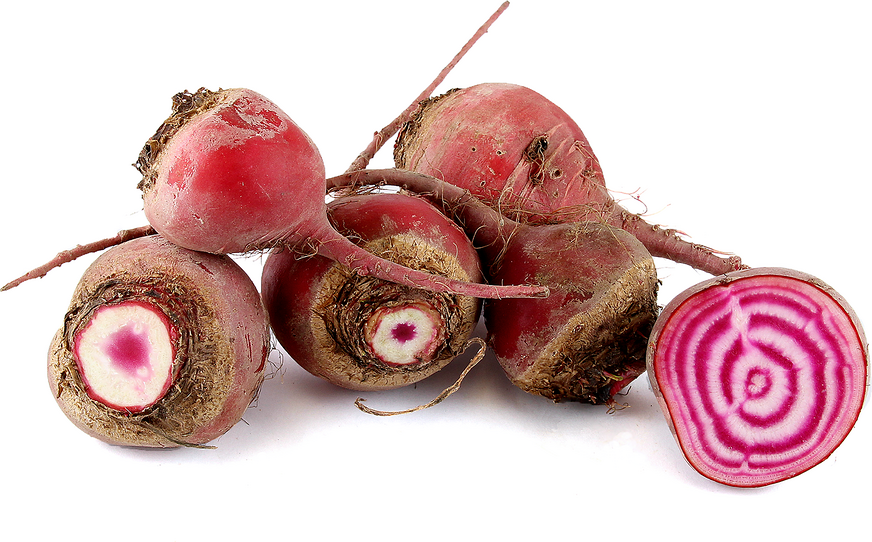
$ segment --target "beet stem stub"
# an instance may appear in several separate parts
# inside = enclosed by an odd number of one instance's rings
[[[840,295],[818,279],[799,272],[780,268],[762,268],[736,272],[698,284],[669,303],[656,323],[649,344],[647,361],[652,385],[687,461],[702,475],[723,484],[741,487],[759,487],[779,482],[802,473],[823,461],[841,444],[854,425],[864,401],[868,367],[868,346],[858,318]]]

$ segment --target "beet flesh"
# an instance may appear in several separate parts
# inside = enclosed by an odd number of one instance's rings
[[[760,268],[736,272],[700,283],[676,297],[664,309],[653,330],[649,344],[647,362],[653,388],[673,432],[687,460],[700,474],[723,484],[742,487],[758,487],[782,481],[810,469],[828,457],[849,434],[862,408],[868,379],[868,345],[857,315],[837,292],[815,277],[785,268]]]
[[[174,381],[180,364],[175,363],[178,329],[158,306],[148,302],[137,300],[103,305],[95,309],[87,322],[73,336],[72,351],[78,370],[89,397],[115,410],[136,413],[147,409],[164,396]]]

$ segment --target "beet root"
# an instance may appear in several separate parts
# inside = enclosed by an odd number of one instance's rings
[[[704,246],[690,243],[678,236],[676,231],[649,224],[641,217],[624,209],[614,201],[607,189],[600,164],[580,128],[567,113],[541,95],[528,88],[512,84],[486,83],[462,89],[456,89],[425,101],[414,117],[405,124],[398,135],[394,153],[396,167],[424,173],[466,189],[500,213],[518,222],[536,224],[591,221],[604,222],[631,232],[643,243],[652,255],[667,258],[716,275],[743,268],[739,257],[726,257]]]
[[[542,281],[552,294],[540,303],[513,303],[508,299],[486,300],[484,309],[488,331],[488,342],[510,379],[525,391],[542,395],[556,401],[576,401],[614,405],[614,395],[645,370],[645,350],[649,331],[657,316],[656,293],[659,285],[652,257],[638,240],[626,231],[596,222],[538,225],[522,224],[507,219],[460,188],[423,174],[394,169],[390,170],[363,170],[328,179],[329,186],[340,187],[386,184],[399,186],[427,197],[460,222],[479,251],[488,280],[497,284],[517,279]]]
[[[675,297],[664,309],[651,334],[647,360],[652,386],[672,430],[689,464],[706,478],[731,486],[758,487],[786,480],[821,463],[842,443],[854,425],[864,401],[868,376],[868,345],[857,315],[837,292],[815,277],[786,268],[760,268],[733,273],[705,281]]]
[[[138,186],[142,190],[145,214],[150,224],[164,237],[182,247],[210,253],[238,253],[263,248],[284,238],[293,237],[297,231],[311,233],[311,217],[323,204],[323,193],[308,188],[320,185],[324,172],[324,166],[320,153],[312,140],[290,117],[264,96],[247,89],[231,89],[216,91],[201,89],[194,93],[182,92],[173,96],[173,113],[146,143],[135,165],[143,176]]]
[[[111,444],[150,447],[200,446],[218,437],[239,421],[261,385],[269,349],[269,330],[257,289],[242,269],[228,257],[194,252],[176,246],[157,235],[125,242],[106,251],[89,267],[76,288],[62,327],[58,330],[49,349],[48,380],[57,402],[69,419],[87,434]]]
[[[626,231],[595,222],[520,228],[505,248],[490,278],[496,283],[532,278],[550,288],[552,294],[546,299],[509,299],[488,301],[484,311],[490,344],[504,370],[514,384],[527,392],[544,396],[557,402],[573,401],[614,406],[616,394],[644,372],[647,340],[658,314],[657,293],[659,284],[653,259],[641,243]]]
[[[357,273],[425,289],[484,297],[547,296],[547,289],[535,286],[497,286],[460,282],[403,267],[366,252],[332,228],[327,218],[324,197],[325,176],[322,158],[315,144],[283,110],[260,94],[247,89],[232,89],[215,92],[201,89],[195,93],[179,93],[174,98],[173,113],[146,143],[135,166],[144,175],[139,186],[143,192],[144,210],[151,226],[165,238],[185,248],[218,254],[246,252],[281,247],[305,254],[318,254],[343,263]]]
[[[427,174],[469,190],[479,199],[513,220],[524,223],[550,223],[571,220],[595,220],[611,214],[614,203],[606,189],[600,165],[581,129],[563,110],[534,91],[518,85],[489,83],[449,91],[424,102],[414,118],[403,126],[394,149],[396,167]]]
[[[396,388],[420,381],[441,369],[463,350],[478,320],[481,304],[476,298],[421,290],[371,277],[361,277],[334,261],[320,256],[302,257],[291,252],[278,250],[271,253],[265,264],[262,279],[262,294],[276,338],[299,365],[311,373],[341,387],[359,390],[379,390]],[[478,256],[464,232],[424,199],[398,194],[369,194],[342,197],[328,204],[328,213],[335,228],[370,252],[407,267],[464,281],[479,282],[482,278]]]

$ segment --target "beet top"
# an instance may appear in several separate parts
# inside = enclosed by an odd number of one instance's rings
[[[725,485],[755,487],[779,482],[808,470],[828,457],[850,433],[862,407],[867,381],[868,347],[860,322],[845,300],[828,285],[804,273],[782,268],[763,268],[740,271],[705,281],[676,297],[665,307],[651,334],[647,362],[654,391],[688,462],[703,475]]]

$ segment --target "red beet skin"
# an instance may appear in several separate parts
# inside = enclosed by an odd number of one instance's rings
[[[200,446],[222,435],[240,420],[260,387],[269,353],[269,326],[257,289],[243,269],[230,258],[183,249],[154,234],[124,243],[104,252],[89,267],[78,284],[62,324],[50,345],[47,372],[51,392],[63,412],[76,426],[95,438],[117,445],[151,447]],[[152,384],[159,386],[147,393],[145,402],[136,402],[139,387]],[[170,356],[169,366],[159,361]],[[143,312],[155,318],[143,319]]]
[[[236,253],[256,248],[259,244],[287,237],[302,228],[309,230],[312,216],[319,217],[323,212],[323,199],[317,190],[307,190],[303,187],[321,187],[325,166],[316,145],[288,116],[263,96],[246,89],[230,89],[211,95],[214,105],[190,117],[167,141],[151,165],[152,179],[147,174],[142,186],[145,213],[150,223],[165,237],[180,246],[210,253]]]
[[[791,478],[819,464],[839,446],[853,427],[863,404],[867,381],[868,347],[860,322],[843,298],[820,280],[800,272],[778,268],[761,268],[736,272],[704,282],[678,296],[665,307],[652,332],[646,361],[654,390],[682,450],[690,464],[704,476],[724,484],[743,487],[763,486]]]
[[[495,283],[536,282],[550,286],[552,294],[546,299],[513,299],[491,300],[485,305],[484,315],[488,331],[488,341],[501,365],[514,384],[524,390],[557,401],[576,401],[593,404],[616,405],[615,396],[645,370],[645,352],[648,336],[657,316],[656,296],[658,284],[654,261],[638,240],[626,231],[593,222],[519,227],[504,248],[490,243],[483,251],[486,260],[500,262],[490,277]]]
[[[408,124],[399,138],[395,153],[396,166],[427,174],[469,190],[475,195],[510,218],[523,222],[551,221],[567,210],[574,220],[594,220],[610,214],[614,203],[606,188],[599,163],[581,129],[561,108],[528,88],[510,84],[487,83],[453,91],[432,99],[425,106],[417,122]]]

